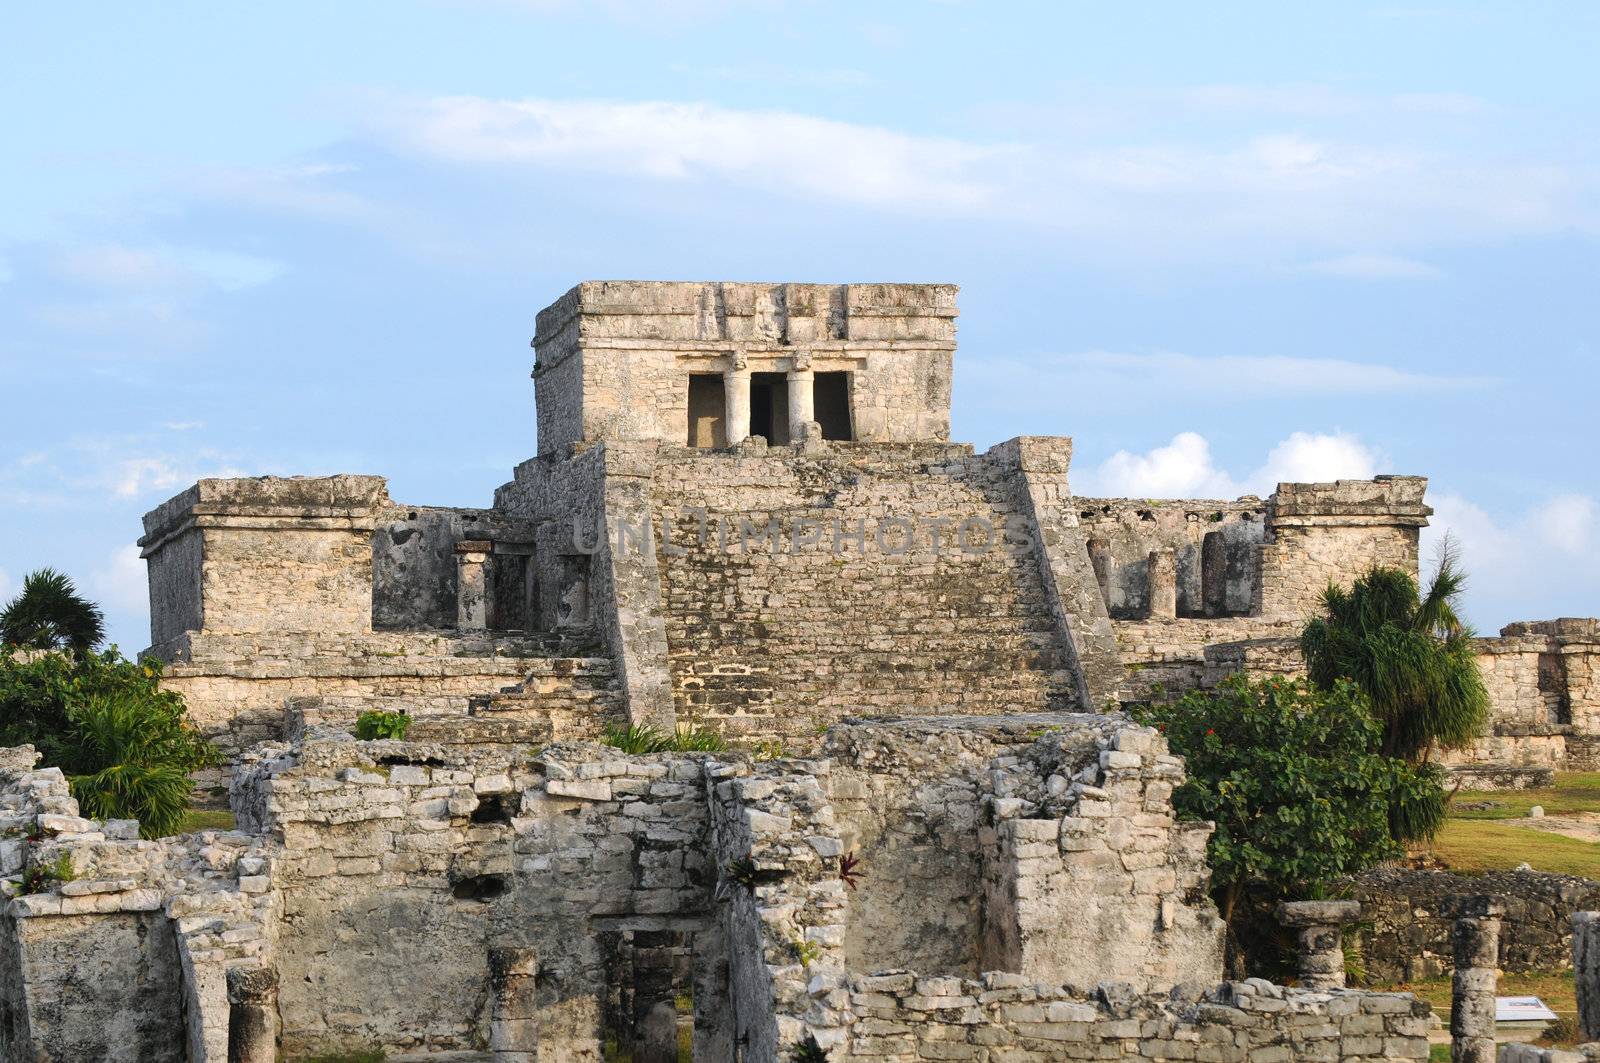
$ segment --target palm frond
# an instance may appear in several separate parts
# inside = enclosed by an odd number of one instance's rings
[[[104,639],[104,617],[101,608],[79,595],[70,577],[49,568],[41,568],[24,577],[21,593],[0,611],[0,642],[29,649],[68,650],[80,655],[88,652]]]

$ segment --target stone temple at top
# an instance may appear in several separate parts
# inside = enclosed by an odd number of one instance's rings
[[[1069,485],[1070,438],[1017,437],[980,452],[949,439],[958,288],[945,284],[802,284],[584,281],[539,313],[533,343],[538,449],[481,510],[397,503],[375,475],[204,480],[147,515],[141,546],[149,563],[153,646],[198,719],[230,748],[282,734],[305,711],[344,717],[400,697],[425,721],[492,720],[532,737],[591,737],[610,721],[713,726],[734,737],[806,748],[824,725],[843,718],[1089,709],[1213,684],[1234,671],[1293,673],[1301,667],[1295,639],[1323,589],[1381,563],[1417,572],[1419,533],[1430,513],[1421,476],[1280,485],[1268,499],[1134,500],[1074,496]],[[1460,764],[1469,774],[1589,766],[1600,703],[1593,620],[1519,623],[1479,647],[1496,708],[1493,730]]]

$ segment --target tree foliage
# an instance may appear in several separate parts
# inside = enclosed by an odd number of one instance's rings
[[[1369,711],[1365,697],[1352,683],[1340,682],[1324,692],[1303,681],[1274,677],[1258,681],[1236,676],[1225,681],[1216,691],[1193,691],[1174,703],[1149,707],[1139,715],[1165,732],[1172,750],[1186,758],[1188,780],[1173,793],[1174,806],[1182,818],[1214,821],[1208,856],[1224,917],[1230,919],[1246,885],[1263,884],[1279,897],[1312,896],[1331,880],[1402,854],[1390,825],[1390,810],[1439,789],[1437,770],[1383,755],[1381,727]]]
[[[1331,584],[1321,597],[1324,615],[1310,621],[1300,640],[1312,682],[1325,689],[1342,680],[1352,680],[1367,696],[1384,729],[1384,752],[1417,763],[1428,761],[1432,747],[1451,749],[1467,746],[1483,731],[1489,702],[1472,647],[1473,632],[1459,617],[1457,604],[1466,580],[1448,546],[1424,595],[1411,575],[1395,568],[1371,567],[1348,591]]]
[[[25,575],[21,593],[0,611],[0,643],[25,649],[70,651],[78,655],[86,654],[104,639],[104,619],[102,609],[79,594],[70,578],[50,568],[43,568]]]
[[[31,744],[41,752],[43,764],[62,767],[85,814],[102,818],[138,818],[147,838],[169,833],[188,810],[192,788],[188,773],[215,760],[215,750],[187,723],[182,696],[160,688],[160,663],[153,660],[132,663],[113,650],[74,657],[59,652],[21,653],[10,647],[0,647],[0,745]]]

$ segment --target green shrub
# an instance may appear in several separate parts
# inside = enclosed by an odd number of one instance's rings
[[[670,740],[662,731],[648,724],[632,725],[608,724],[600,741],[630,755],[638,755],[662,752],[667,750]]]
[[[96,694],[69,708],[70,747],[60,762],[83,814],[100,819],[139,819],[142,835],[150,839],[172,833],[188,813],[193,787],[189,772],[216,762],[216,750],[185,721],[181,707],[166,699],[148,697],[138,691],[124,690],[109,694]]]
[[[790,1050],[789,1063],[827,1063],[828,1057],[826,1050],[822,1048],[813,1035],[808,1033],[804,1039],[796,1043]]]
[[[1327,691],[1277,677],[1256,681],[1233,676],[1214,691],[1194,691],[1175,702],[1141,710],[1140,718],[1164,731],[1174,752],[1186,757],[1188,780],[1173,793],[1174,806],[1182,818],[1216,822],[1207,853],[1224,917],[1230,920],[1247,884],[1260,884],[1277,897],[1313,896],[1334,879],[1402,854],[1390,830],[1390,808],[1398,800],[1420,800],[1440,783],[1433,770],[1382,754],[1383,728],[1371,714],[1365,697],[1352,683],[1340,681]]]
[[[355,737],[364,741],[388,739],[395,740],[403,740],[411,723],[411,717],[403,712],[370,711],[361,713],[355,724]]]
[[[667,752],[725,752],[729,747],[721,733],[713,729],[681,725],[670,735],[649,724],[626,725],[610,723],[604,732],[600,742],[632,755],[640,755]]]
[[[161,664],[152,658],[132,663],[114,649],[77,656],[56,652],[25,656],[10,648],[0,648],[0,745],[32,744],[40,751],[43,764],[62,768],[85,815],[101,818],[138,818],[145,837],[158,837],[170,832],[188,811],[192,789],[189,772],[216,762],[216,751],[188,724],[181,695],[160,689]]]

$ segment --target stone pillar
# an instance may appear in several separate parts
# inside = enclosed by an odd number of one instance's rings
[[[1572,945],[1579,1027],[1583,1043],[1600,1041],[1600,912],[1579,912],[1572,915],[1573,939]]]
[[[1296,930],[1298,934],[1298,966],[1300,983],[1303,988],[1319,990],[1342,989],[1346,985],[1344,956],[1341,931],[1342,926],[1360,919],[1361,905],[1357,900],[1285,902],[1278,906],[1277,917],[1282,925]]]
[[[1502,902],[1489,896],[1453,897],[1445,910],[1454,917],[1452,940],[1454,965],[1451,1027],[1453,1063],[1496,1063],[1495,1025],[1495,996],[1497,983],[1500,922],[1505,910]]]
[[[751,419],[751,376],[742,359],[738,359],[734,366],[724,371],[725,421],[725,434],[727,446],[736,446],[748,439]]]
[[[530,948],[492,948],[489,954],[491,974],[492,1009],[489,1040],[489,1048],[496,1063],[535,1063],[538,1051],[537,1000],[536,978],[538,970],[537,954]]]
[[[1147,597],[1150,619],[1175,619],[1177,614],[1176,560],[1174,551],[1170,549],[1153,551],[1149,554],[1147,572]]]
[[[280,1022],[277,1008],[278,992],[278,977],[275,969],[264,967],[235,967],[227,971],[227,988],[229,1004],[228,1063],[277,1063]]]
[[[807,438],[808,425],[815,421],[814,383],[815,375],[807,360],[802,368],[799,358],[797,364],[787,374],[788,413],[790,441],[794,443],[804,442]]]
[[[458,583],[457,610],[457,628],[462,632],[481,632],[488,629],[490,606],[493,594],[492,579],[488,565],[493,543],[483,540],[461,540],[456,545]]]

